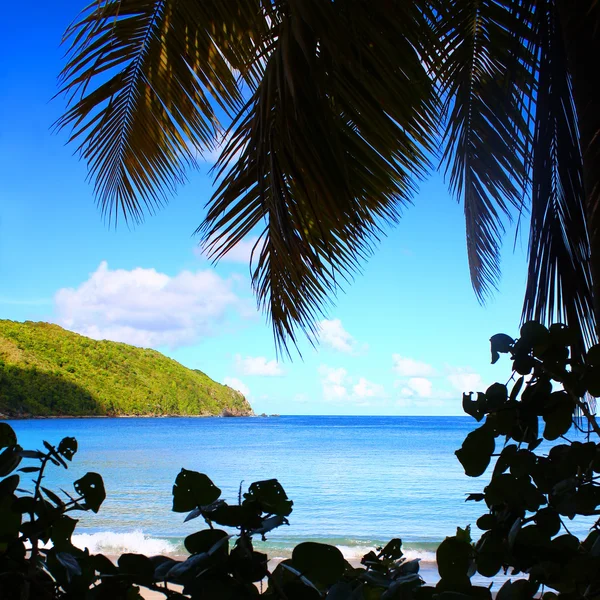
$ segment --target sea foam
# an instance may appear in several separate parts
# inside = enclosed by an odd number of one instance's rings
[[[72,541],[74,545],[82,549],[88,548],[89,552],[93,554],[101,553],[106,554],[119,555],[125,553],[135,553],[144,554],[149,556],[163,554],[172,555],[181,553],[181,550],[174,544],[167,539],[148,536],[141,531],[126,532],[122,533],[116,532],[106,531],[89,534],[77,534],[72,537]]]

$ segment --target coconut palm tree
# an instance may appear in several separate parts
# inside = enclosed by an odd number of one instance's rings
[[[195,164],[197,153],[219,147],[223,150],[215,167],[216,191],[208,203],[206,217],[197,230],[210,257],[219,259],[244,237],[259,231],[251,268],[258,301],[271,320],[278,345],[286,350],[302,330],[313,340],[322,310],[374,247],[386,224],[395,223],[415,194],[419,181],[440,166],[454,195],[464,204],[467,253],[474,292],[483,302],[494,289],[499,277],[499,254],[505,223],[513,217],[530,218],[529,266],[523,317],[561,321],[579,327],[584,343],[591,343],[600,311],[600,246],[599,241],[600,115],[595,88],[600,45],[598,0],[237,0],[95,0],[67,30],[68,59],[60,80],[69,105],[57,125],[69,128],[93,180],[99,205],[111,219],[140,220],[168,199]]]

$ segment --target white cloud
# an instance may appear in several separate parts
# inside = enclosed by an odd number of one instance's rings
[[[90,277],[76,288],[62,288],[55,294],[56,322],[68,329],[96,339],[108,339],[146,347],[168,346],[173,347],[194,343],[200,338],[214,333],[216,324],[223,322],[230,311],[238,311],[243,318],[247,312],[244,300],[239,298],[233,291],[234,279],[222,279],[214,270],[184,271],[173,277],[152,269],[136,268],[131,270],[117,269],[111,271],[104,260]]]
[[[332,368],[325,365],[321,365],[318,370],[321,378],[323,397],[326,401],[339,401],[347,398],[348,392],[346,385],[347,371],[342,368]]]
[[[404,357],[398,354],[393,354],[392,357],[394,372],[403,377],[428,377],[437,375],[435,369],[429,364],[412,359],[413,358]]]
[[[446,400],[456,400],[456,395],[446,390],[434,388],[432,380],[422,377],[414,377],[402,382],[396,382],[396,387],[401,386],[399,393],[399,398],[396,404],[401,407],[430,408],[444,406]]]
[[[447,378],[450,383],[458,392],[463,393],[474,392],[484,390],[486,388],[480,375],[467,368],[460,368],[452,367]]]
[[[432,387],[433,388],[432,382],[429,379],[421,377],[414,377],[409,379],[406,385],[410,393],[407,394],[411,396],[415,394],[422,398],[431,398],[433,395]]]
[[[320,341],[326,346],[344,353],[351,354],[357,351],[357,342],[344,328],[340,319],[326,320],[318,322]]]
[[[353,392],[356,397],[360,398],[381,397],[385,396],[385,391],[382,385],[371,382],[366,379],[361,377],[356,385],[353,386]]]
[[[318,370],[321,379],[323,399],[329,402],[350,402],[362,406],[368,406],[372,402],[367,399],[380,400],[386,397],[386,392],[382,385],[372,382],[363,377],[357,379],[348,375],[348,372],[343,368],[335,368],[325,365],[321,365]]]
[[[240,392],[247,398],[250,396],[250,390],[246,384],[240,380],[236,378],[232,377],[225,377],[223,383],[228,386]]]
[[[235,356],[236,369],[240,374],[247,375],[270,376],[280,376],[284,373],[279,363],[274,359],[269,361],[264,357],[260,356],[256,357],[247,356],[242,358],[239,354]]]

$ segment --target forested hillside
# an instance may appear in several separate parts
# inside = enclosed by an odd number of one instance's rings
[[[68,331],[56,325],[42,322],[17,322],[0,320],[0,414],[6,416],[117,415],[215,415],[226,414],[243,415],[252,414],[252,409],[242,394],[228,387],[217,383],[199,370],[191,370],[154,350],[135,347],[121,343],[94,340]]]

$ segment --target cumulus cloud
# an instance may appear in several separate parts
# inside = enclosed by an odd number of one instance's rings
[[[386,394],[383,386],[379,384],[371,382],[366,379],[361,377],[356,385],[353,386],[353,392],[356,397],[361,398],[382,397]]]
[[[393,371],[403,377],[428,377],[437,375],[435,369],[429,364],[415,360],[411,358],[402,356],[398,354],[392,354],[393,367]]]
[[[461,393],[478,392],[486,389],[487,386],[484,384],[480,374],[467,371],[460,371],[460,370],[448,375],[448,380],[454,389]]]
[[[450,383],[458,392],[463,393],[474,392],[483,390],[487,388],[479,374],[474,372],[467,368],[450,367],[450,372],[447,378]]]
[[[63,288],[55,294],[56,322],[71,330],[96,339],[108,339],[145,347],[169,346],[174,347],[195,343],[201,338],[214,333],[214,326],[224,321],[229,312],[236,311],[245,317],[246,303],[233,291],[234,279],[225,279],[216,274],[214,270],[184,271],[173,277],[152,269],[137,268],[130,270],[119,269],[111,270],[106,262],[102,262],[94,273],[76,288]]]
[[[264,356],[253,357],[249,356],[243,357],[238,354],[235,357],[235,363],[237,372],[244,375],[273,376],[280,376],[284,373],[280,364],[274,359],[268,361]]]
[[[347,371],[342,368],[332,368],[322,364],[319,368],[319,373],[321,378],[323,397],[326,401],[340,401],[348,397],[348,391],[346,387]]]
[[[247,398],[250,396],[250,389],[245,383],[238,379],[233,377],[225,377],[223,383],[228,386],[240,392]]]
[[[357,352],[357,342],[344,328],[340,319],[326,320],[318,322],[319,333],[319,337],[322,344],[340,352],[351,354]]]
[[[363,377],[357,378],[349,376],[345,368],[335,368],[325,365],[321,365],[318,371],[321,378],[322,391],[324,400],[330,402],[350,402],[365,406],[371,403],[368,399],[381,399],[386,397],[385,388],[381,385],[370,381]]]
[[[422,398],[431,398],[433,395],[433,384],[429,379],[421,377],[414,377],[407,380],[405,387],[402,388],[400,392],[402,396],[412,396],[416,395]]]

